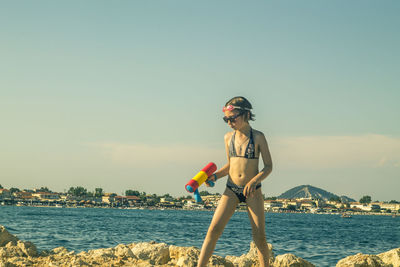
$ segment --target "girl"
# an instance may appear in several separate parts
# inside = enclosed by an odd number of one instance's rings
[[[254,119],[254,114],[251,112],[252,106],[248,100],[243,97],[234,97],[225,104],[223,111],[225,115],[222,119],[235,131],[226,133],[224,137],[227,160],[227,164],[207,179],[214,181],[228,175],[226,188],[216,209],[203,244],[199,258],[198,266],[205,266],[212,254],[217,241],[234,212],[239,202],[243,202],[247,204],[247,209],[252,228],[253,239],[257,248],[260,266],[269,266],[268,248],[265,233],[264,199],[261,190],[261,182],[272,172],[272,162],[266,139],[262,132],[252,129],[248,122]],[[260,172],[258,169],[260,153],[263,159],[264,167]]]

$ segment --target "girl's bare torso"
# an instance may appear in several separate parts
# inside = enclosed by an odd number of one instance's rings
[[[252,159],[241,157],[229,157],[229,178],[235,184],[239,186],[244,186],[255,176],[259,173],[259,155],[260,157],[259,145],[257,141],[259,132],[253,129],[254,140],[255,148],[255,157],[257,158]],[[244,156],[244,149],[242,149],[242,153],[239,153],[240,149],[236,144],[235,148],[239,156]],[[250,140],[247,141],[240,145],[245,148]],[[231,141],[231,137],[232,139],[233,131],[228,141],[228,148]],[[238,139],[239,145],[241,143]],[[236,135],[236,140],[238,137]]]

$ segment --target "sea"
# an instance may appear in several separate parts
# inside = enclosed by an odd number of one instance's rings
[[[129,209],[77,208],[22,207],[12,206],[0,206],[0,225],[5,226],[8,231],[22,240],[31,241],[41,250],[48,250],[61,246],[77,253],[86,250],[110,247],[114,247],[119,244],[127,244],[141,242],[156,241],[178,246],[194,246],[200,248],[213,215],[213,211],[191,210],[151,210]],[[265,213],[267,241],[272,244],[275,256],[280,254],[291,253],[309,261],[317,266],[335,266],[338,261],[347,256],[359,253],[370,254],[377,254],[400,247],[400,217],[365,215],[354,215],[350,218],[343,218],[339,215],[321,214],[279,213]],[[248,252],[252,238],[250,221],[246,212],[235,212],[225,229],[216,246],[214,254],[222,256],[231,255],[239,256]]]

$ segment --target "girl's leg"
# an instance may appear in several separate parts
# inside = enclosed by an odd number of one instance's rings
[[[269,266],[269,258],[268,247],[266,239],[265,230],[264,202],[263,197],[261,192],[261,188],[258,188],[252,197],[248,197],[246,201],[249,218],[252,226],[252,231],[253,239],[255,243],[258,250],[258,255],[260,266],[264,267],[265,266]]]
[[[216,243],[223,231],[230,218],[234,213],[237,205],[239,201],[235,194],[231,190],[227,188],[222,196],[218,205],[216,209],[204,241],[202,247],[197,267],[206,266],[211,255],[214,250]]]

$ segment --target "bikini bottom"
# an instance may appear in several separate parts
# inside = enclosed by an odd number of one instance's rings
[[[230,189],[236,195],[239,200],[239,203],[244,202],[246,202],[246,197],[243,193],[244,189],[244,187],[239,186],[233,183],[228,180],[226,187]],[[256,190],[261,187],[261,184],[259,184],[256,186]]]

